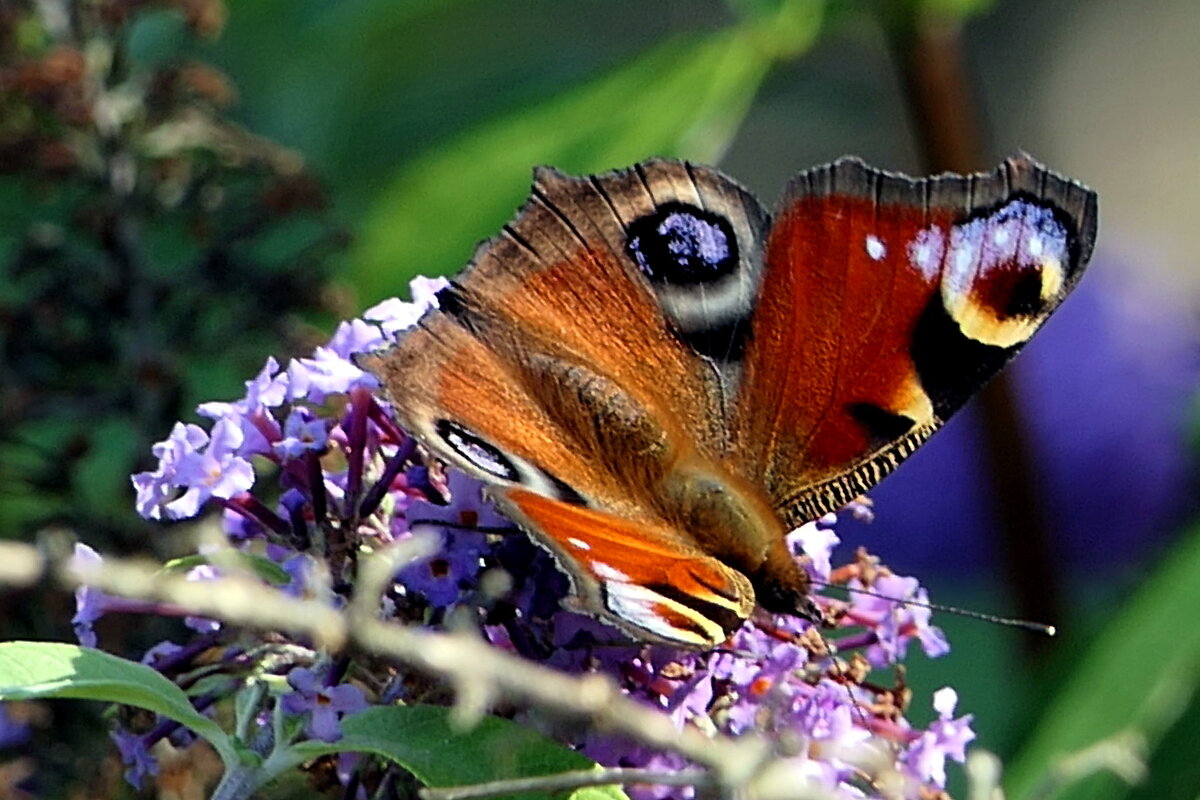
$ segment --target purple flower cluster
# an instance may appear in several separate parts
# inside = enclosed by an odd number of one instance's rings
[[[910,642],[917,641],[929,657],[945,654],[949,648],[940,630],[929,625],[928,608],[904,604],[904,600],[926,603],[928,598],[914,579],[895,576],[861,552],[857,562],[834,571],[830,566],[832,550],[839,541],[829,526],[833,518],[799,528],[789,538],[815,581],[876,593],[851,592],[847,601],[818,595],[816,599],[829,617],[842,620],[835,630],[820,632],[809,623],[792,617],[756,618],[747,622],[722,648],[711,653],[689,653],[658,647],[598,647],[604,642],[620,638],[602,626],[560,610],[553,618],[559,649],[549,660],[567,669],[600,671],[617,677],[628,696],[670,715],[675,724],[735,735],[751,730],[763,732],[801,752],[792,760],[797,776],[839,797],[873,797],[876,780],[863,766],[881,747],[891,754],[889,768],[904,788],[903,797],[923,797],[945,788],[945,760],[965,761],[965,746],[973,737],[970,716],[953,717],[957,694],[947,687],[936,694],[933,703],[940,719],[924,731],[906,721],[910,693],[898,677],[889,686],[872,681],[871,669],[891,667],[902,659]],[[691,765],[679,756],[652,751],[606,736],[591,736],[577,743],[585,754],[602,764],[674,771]],[[518,644],[510,625],[484,628],[492,642],[535,657],[538,653]],[[628,791],[635,798],[691,796],[679,787],[634,787]]]
[[[282,368],[271,358],[235,402],[205,403],[197,412],[212,421],[211,430],[181,423],[154,450],[159,466],[133,477],[139,513],[152,519],[180,519],[217,506],[231,545],[272,559],[289,578],[285,592],[326,596],[337,606],[352,593],[357,554],[420,533],[432,533],[441,543],[433,555],[402,567],[380,610],[400,621],[438,626],[451,615],[472,620],[493,645],[567,671],[607,673],[634,699],[668,714],[677,726],[736,735],[753,729],[777,738],[799,775],[841,797],[877,796],[861,753],[883,749],[908,798],[935,794],[945,786],[945,759],[963,761],[971,737],[970,716],[954,718],[954,690],[944,688],[933,700],[939,719],[923,730],[906,721],[910,694],[900,678],[880,682],[870,673],[899,663],[914,640],[932,657],[948,651],[944,636],[930,624],[925,592],[914,579],[894,575],[866,553],[835,569],[833,515],[794,532],[788,541],[817,584],[851,588],[848,599],[815,597],[835,627],[823,632],[797,618],[756,616],[715,653],[696,653],[629,644],[622,633],[561,607],[569,585],[549,555],[519,533],[483,499],[479,484],[454,471],[447,475],[419,461],[414,443],[393,421],[372,377],[355,366],[351,356],[382,347],[417,320],[445,283],[421,278],[412,284],[413,304],[390,299],[338,328],[329,345]],[[277,693],[280,711],[305,720],[304,736],[336,742],[341,718],[373,702],[428,701],[427,686],[402,674],[362,675],[367,666],[336,662],[296,641],[287,660],[275,655],[274,674],[288,677]],[[150,663],[169,677],[184,680],[202,653],[242,675],[256,652],[251,644],[207,621],[193,621],[197,641],[163,647]],[[589,735],[571,743],[601,764],[675,769],[686,766],[681,758],[606,736]],[[95,645],[92,623],[104,612],[125,610],[116,599],[83,588],[76,623],[83,643]],[[134,780],[153,773],[152,738],[117,735]],[[652,787],[633,787],[633,797],[666,796]],[[281,488],[270,494],[274,481],[256,486],[256,478],[276,474]],[[870,516],[869,503],[848,510],[860,518]],[[201,580],[217,573],[207,565],[191,577]],[[369,698],[357,685],[376,687]]]

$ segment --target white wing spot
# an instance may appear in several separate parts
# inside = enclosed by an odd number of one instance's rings
[[[480,469],[499,478],[510,479],[510,473],[508,468],[497,456],[494,452],[476,442],[470,441],[455,431],[450,431],[445,440],[462,456]]]
[[[702,645],[711,646],[723,640],[726,636],[719,624],[704,617],[694,610],[643,586],[627,583],[610,583],[605,584],[608,608],[616,616],[666,640],[687,645]],[[657,612],[659,605],[690,620],[706,633],[701,634],[693,630],[677,628]]]
[[[1034,257],[1037,257],[1041,255],[1043,251],[1043,242],[1041,238],[1035,235],[1030,237],[1027,243],[1027,250],[1029,254]]]
[[[942,231],[934,225],[918,232],[906,248],[910,264],[923,276],[928,279],[934,278],[940,269],[945,245],[945,237]]]
[[[974,256],[973,248],[968,243],[964,243],[955,249],[955,255],[954,266],[956,271],[965,272],[970,266]]]
[[[567,540],[571,545],[578,549],[585,550],[590,550],[591,548],[588,543],[580,539],[573,537],[568,537]]]
[[[628,583],[631,579],[629,576],[617,569],[605,563],[593,561],[591,565],[593,572],[599,577],[608,581],[614,581]]]
[[[886,248],[883,242],[875,235],[868,235],[865,240],[865,246],[867,254],[874,260],[879,261],[886,255]]]

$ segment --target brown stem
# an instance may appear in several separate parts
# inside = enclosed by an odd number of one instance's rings
[[[950,171],[967,173],[988,167],[970,80],[965,68],[959,21],[933,17],[918,3],[888,3],[887,24],[891,48],[899,70],[925,168],[930,172]],[[999,524],[998,550],[1017,606],[1017,615],[1027,619],[1056,621],[1061,618],[1060,587],[1052,563],[1049,536],[1036,483],[1035,459],[1027,434],[1029,430],[1008,373],[1002,373],[981,392],[979,406],[983,419],[986,447],[984,455],[991,475]],[[1030,655],[1042,656],[1054,640],[1042,635],[1022,639]]]

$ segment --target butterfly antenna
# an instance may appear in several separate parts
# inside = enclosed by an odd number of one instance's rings
[[[1011,618],[949,605],[895,597],[875,592],[871,590],[849,587],[831,583],[814,578],[809,578],[814,585],[843,589],[846,591],[878,598],[901,604],[931,609],[1005,626],[1018,628],[1052,637],[1057,634],[1057,628],[1052,625],[1014,618]]]

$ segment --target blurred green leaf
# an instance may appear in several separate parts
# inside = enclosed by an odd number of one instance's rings
[[[369,752],[395,761],[428,786],[439,787],[476,784],[501,779],[546,775],[595,767],[594,763],[579,753],[515,723],[495,717],[485,717],[472,729],[464,731],[452,725],[449,708],[416,705],[371,708],[342,720],[343,738],[333,743],[310,741],[297,745],[292,751],[306,760],[325,754],[343,752]],[[574,800],[618,800],[627,796],[617,787],[599,787],[576,790],[566,795]],[[551,796],[543,793],[525,793],[507,797],[545,800]]]
[[[983,13],[990,9],[993,4],[993,0],[923,0],[920,4],[920,11],[938,17],[960,20]]]
[[[1024,798],[1042,790],[1044,781],[1055,779],[1055,770],[1065,757],[1121,732],[1132,732],[1143,738],[1149,750],[1154,752],[1188,708],[1200,679],[1200,628],[1191,622],[1200,606],[1200,529],[1196,529],[1166,558],[1156,574],[1148,580],[1087,652],[1080,655],[1077,669],[1046,709],[1042,720],[1007,772],[1006,787],[1009,798]],[[1111,774],[1099,774],[1064,788],[1056,797],[1101,800],[1128,796],[1130,788]]]
[[[72,505],[60,495],[48,490],[46,484],[56,476],[47,474],[47,465],[52,457],[68,448],[71,438],[77,434],[78,426],[59,418],[40,420],[30,420],[17,432],[10,433],[12,441],[0,441],[0,464],[4,465],[4,481],[0,488],[0,528],[5,538],[16,538],[28,528],[56,515],[68,512]]]
[[[1190,706],[1180,712],[1178,722],[1161,741],[1151,755],[1145,780],[1131,789],[1128,800],[1162,800],[1166,798],[1180,798],[1195,800],[1200,786],[1200,760],[1196,756],[1196,742],[1200,740],[1200,697],[1193,695]]]
[[[0,643],[0,700],[83,699],[125,704],[152,711],[179,722],[211,743],[227,765],[237,762],[237,754],[229,737],[215,722],[196,711],[182,690],[151,667],[116,657],[103,651],[60,643],[16,641]]]
[[[290,582],[291,576],[278,564],[263,556],[254,553],[231,550],[222,551],[223,558],[234,559],[239,565],[255,574],[272,585],[283,586]],[[165,563],[162,568],[164,572],[178,572],[190,570],[196,567],[210,564],[214,561],[204,554],[195,554],[173,559]]]
[[[124,415],[115,415],[97,420],[87,439],[89,446],[88,452],[73,464],[73,478],[81,500],[96,514],[128,515],[132,501],[132,492],[129,476],[129,465],[135,461],[141,440],[134,420]]]
[[[720,156],[740,124],[769,66],[780,53],[791,54],[808,46],[819,28],[820,3],[789,3],[777,18],[759,19],[717,33],[676,38],[659,45],[611,73],[528,108],[516,110],[466,132],[406,164],[383,191],[360,227],[360,237],[352,255],[361,302],[369,303],[402,290],[408,278],[416,274],[446,274],[463,267],[475,243],[496,231],[513,213],[527,193],[532,168],[547,163],[569,172],[587,173],[624,166],[655,154],[712,162]]]
[[[20,537],[25,529],[37,524],[48,516],[63,514],[71,510],[71,506],[62,499],[42,493],[26,483],[16,480],[10,480],[0,496],[0,539],[15,539]],[[0,448],[0,462],[4,461],[6,454],[11,448]]]
[[[660,41],[667,31],[710,28],[729,19],[717,0],[700,0],[676,11],[630,0],[580,5],[549,0],[420,0],[398,3],[393,0],[360,0],[344,3],[257,0],[231,13],[225,36],[208,53],[233,77],[243,101],[234,111],[249,128],[294,147],[331,183],[340,215],[357,220],[398,164],[473,125],[563,91]]]

